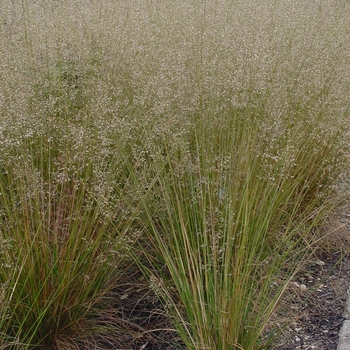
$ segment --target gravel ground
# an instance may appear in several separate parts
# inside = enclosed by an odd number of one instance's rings
[[[290,315],[291,324],[283,330],[272,350],[312,349],[316,350],[336,350],[337,346],[339,331],[343,323],[346,298],[350,280],[350,261],[347,255],[343,257],[338,253],[329,253],[320,255],[317,260],[311,261],[306,265],[306,269],[299,273],[291,284],[287,291],[290,297],[288,302],[284,308],[284,315]]]

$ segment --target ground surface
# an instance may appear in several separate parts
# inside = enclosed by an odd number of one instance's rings
[[[285,316],[291,318],[291,323],[286,329],[282,330],[281,334],[273,350],[311,349],[318,350],[337,350],[338,335],[344,319],[343,314],[350,281],[350,259],[346,256],[341,259],[339,253],[320,255],[317,260],[311,261],[306,265],[306,269],[299,273],[291,284],[287,292],[290,296],[289,302],[285,307]]]

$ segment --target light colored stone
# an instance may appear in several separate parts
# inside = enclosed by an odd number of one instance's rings
[[[339,334],[339,340],[337,350],[350,350],[350,320],[345,320]]]
[[[338,343],[337,350],[350,350],[350,288],[348,291],[348,296],[346,301],[346,305],[345,309],[344,316],[346,319],[343,324],[342,328],[340,330],[339,335],[339,339]]]
[[[344,317],[348,320],[350,320],[350,288],[347,293],[346,308],[345,306]]]

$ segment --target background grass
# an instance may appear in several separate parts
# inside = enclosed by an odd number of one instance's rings
[[[336,205],[334,188],[343,173],[348,154],[349,80],[349,5],[347,1],[220,1],[216,0],[164,1],[17,1],[4,1],[0,4],[0,142],[1,146],[0,165],[0,282],[1,286],[0,345],[5,348],[79,348],[81,341],[115,332],[119,321],[110,319],[96,332],[101,317],[110,307],[107,302],[110,290],[130,273],[124,268],[132,255],[149,280],[150,285],[159,297],[187,347],[195,349],[254,349],[268,346],[269,340],[261,336],[271,315],[280,302],[287,282],[322,238],[315,229]]]

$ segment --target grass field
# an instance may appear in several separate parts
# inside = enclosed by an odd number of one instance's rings
[[[103,341],[123,348],[117,339],[131,330],[111,310],[111,291],[138,270],[163,305],[163,312],[187,349],[250,350],[268,348],[278,329],[271,331],[269,336],[264,332],[273,314],[283,302],[285,288],[292,277],[310,255],[321,246],[325,232],[318,229],[341,200],[335,194],[335,186],[346,171],[349,150],[350,62],[350,3],[345,0],[251,0],[163,0],[74,0],[2,0],[0,7],[0,349],[79,349],[102,348]]]

